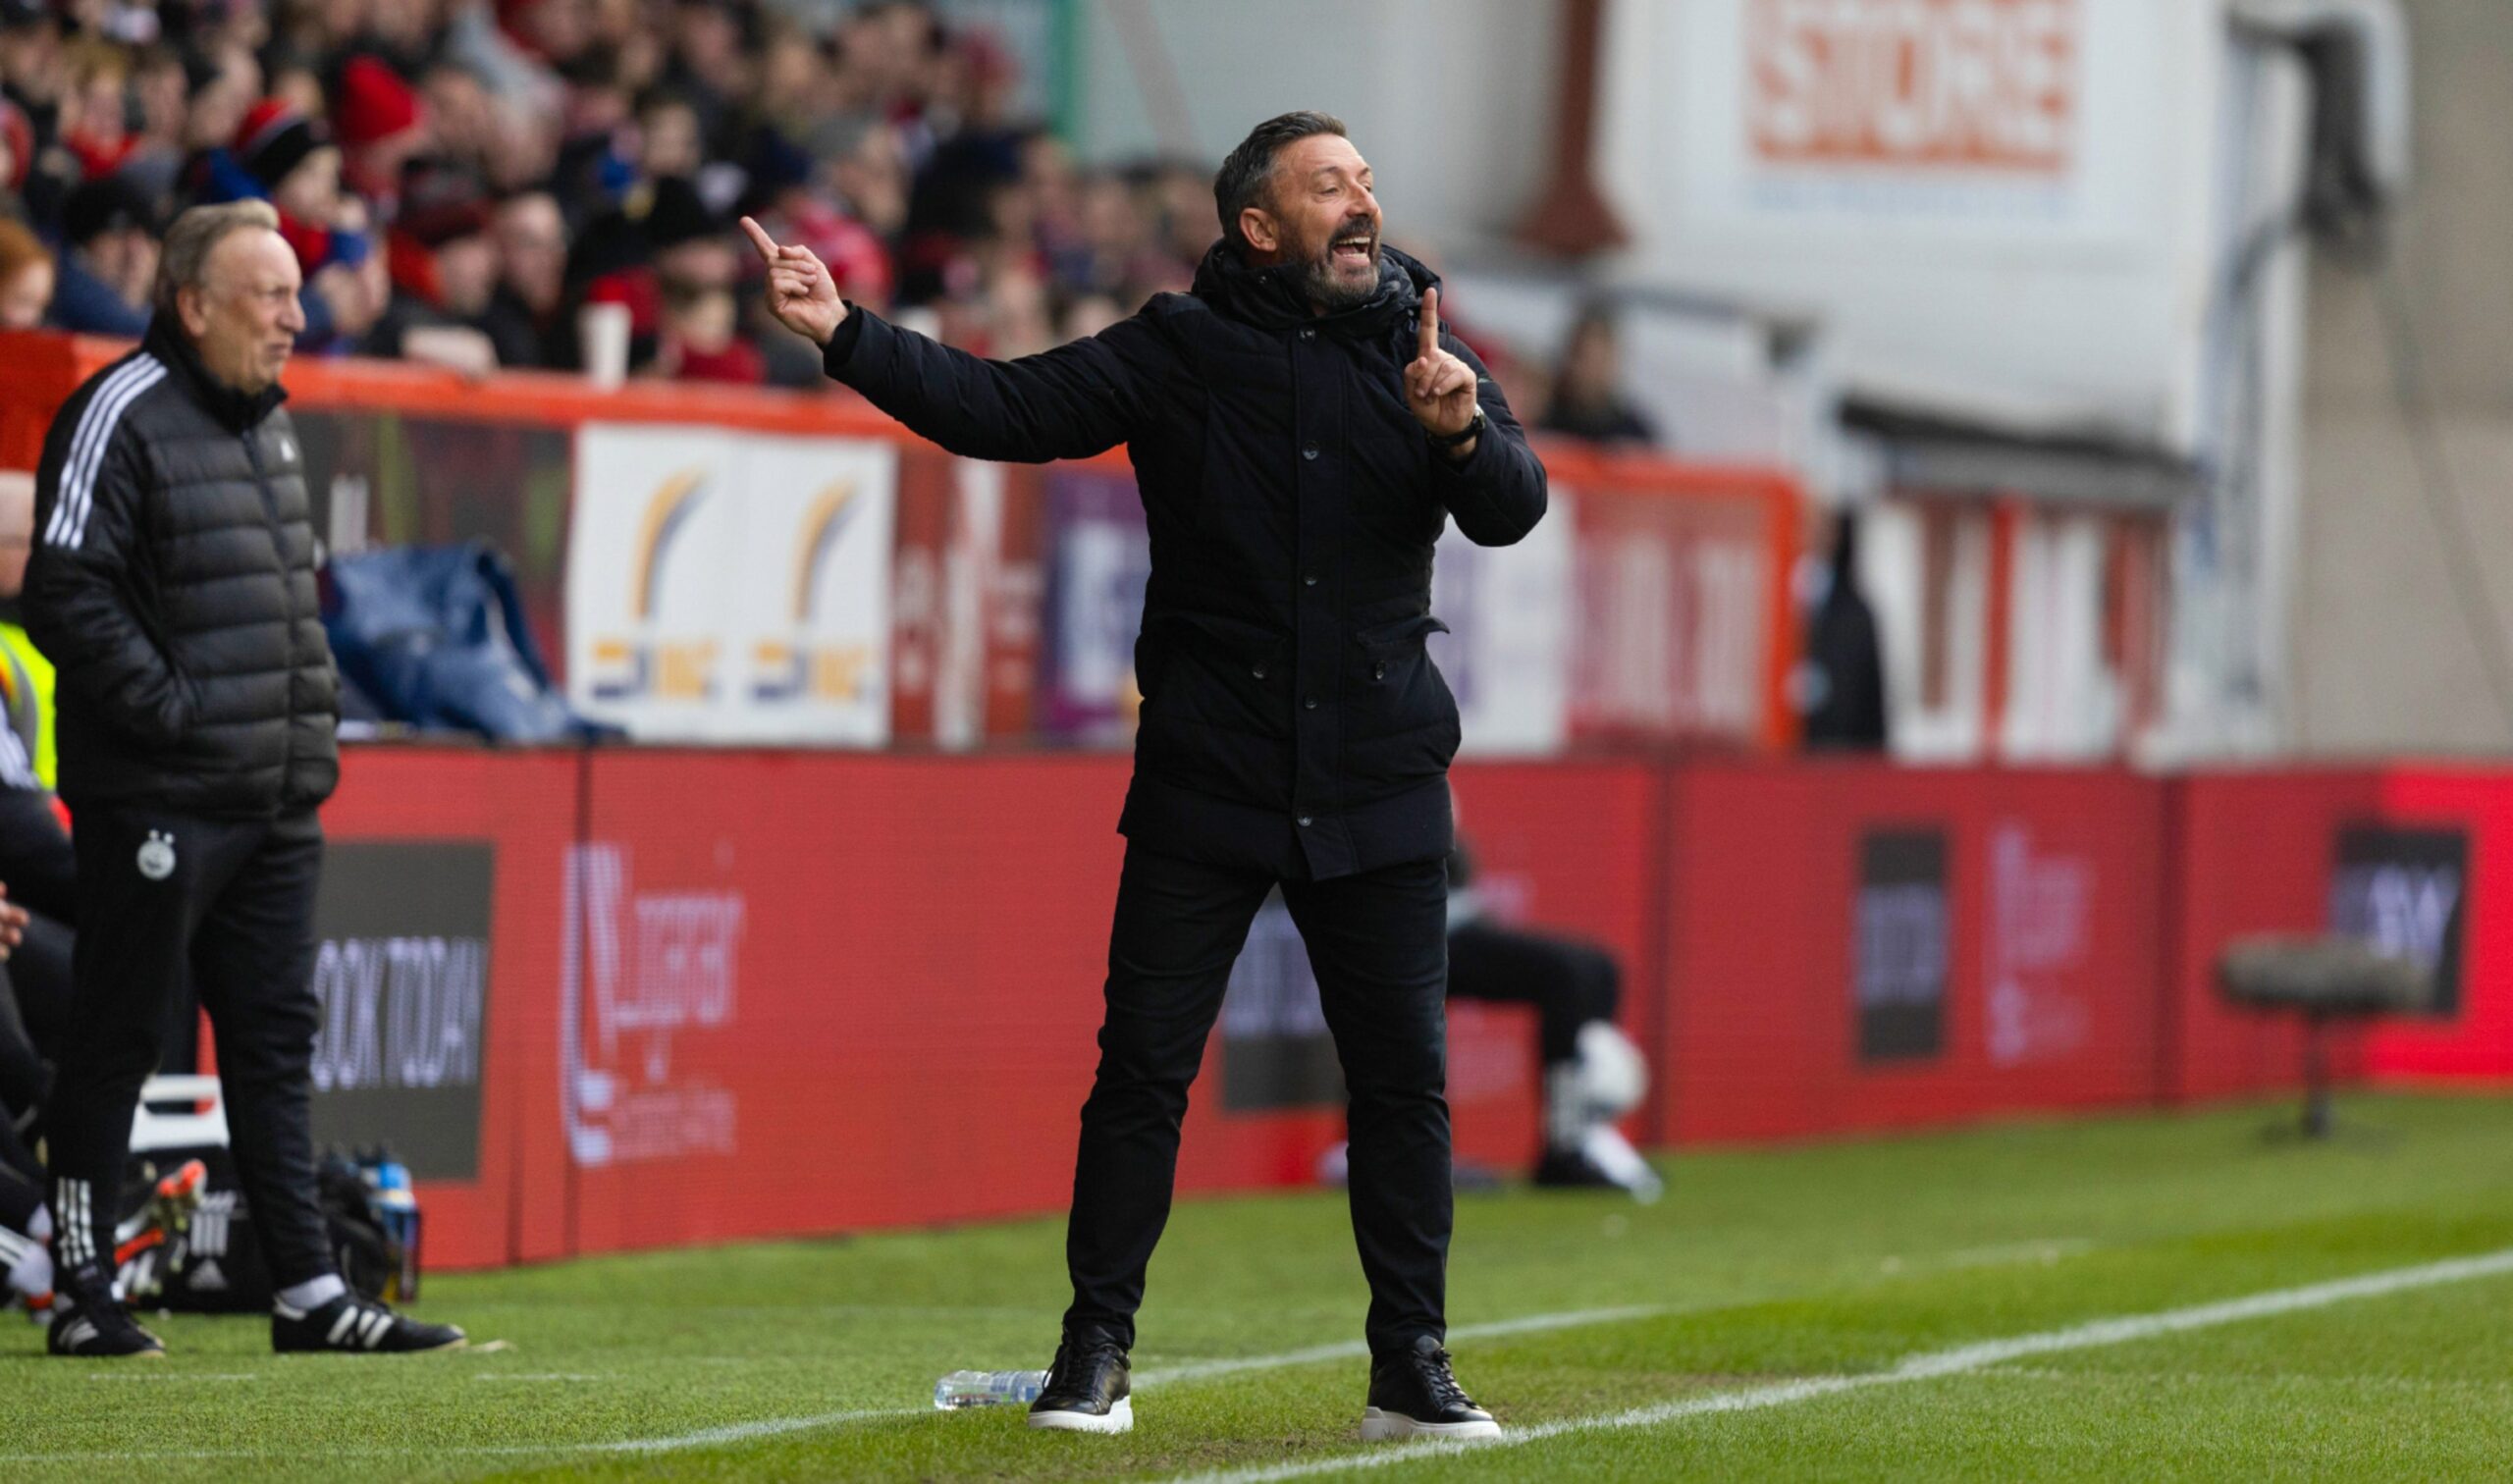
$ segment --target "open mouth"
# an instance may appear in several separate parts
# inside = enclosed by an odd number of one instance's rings
[[[1345,235],[1334,239],[1330,247],[1330,260],[1337,265],[1365,264],[1373,259],[1376,247],[1375,234],[1363,232]]]

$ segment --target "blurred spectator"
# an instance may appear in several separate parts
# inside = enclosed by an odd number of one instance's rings
[[[556,368],[572,363],[572,328],[564,322],[563,303],[567,245],[563,219],[554,195],[536,189],[509,196],[498,206],[491,230],[497,252],[497,283],[480,324],[495,344],[501,365]]]
[[[478,375],[497,369],[502,360],[484,325],[498,282],[498,251],[490,232],[493,210],[483,183],[463,166],[441,163],[411,170],[401,192],[401,212],[387,234],[387,258],[393,293],[364,347],[377,354],[411,356]]]
[[[1861,591],[1857,556],[1858,513],[1845,508],[1831,519],[1831,555],[1807,620],[1805,654],[1794,689],[1802,716],[1804,744],[1813,749],[1878,751],[1888,744],[1888,708],[1879,633],[1874,611]]]
[[[378,57],[362,55],[349,59],[343,68],[331,107],[332,121],[343,151],[341,174],[349,188],[389,216],[405,166],[428,149],[432,137],[422,100],[409,83]]]
[[[35,139],[32,126],[24,110],[6,96],[0,96],[0,219],[23,220],[27,214],[21,191],[32,168],[35,150]]]
[[[1581,310],[1565,342],[1552,395],[1539,426],[1546,431],[1608,445],[1655,443],[1657,435],[1651,421],[1626,398],[1621,390],[1621,367],[1618,336],[1611,310],[1599,304]]]
[[[159,226],[152,201],[126,173],[80,185],[70,195],[63,214],[63,255],[47,323],[67,331],[135,339],[145,333],[159,257]]]
[[[54,263],[51,253],[27,226],[12,220],[0,220],[0,330],[26,330],[39,328],[54,290]]]
[[[248,109],[230,152],[242,192],[267,197],[280,213],[280,233],[296,254],[306,286],[302,297],[308,324],[299,344],[314,349],[339,348],[364,336],[384,311],[390,296],[389,277],[368,237],[363,205],[341,191],[343,157],[316,123],[286,101],[273,96]]]

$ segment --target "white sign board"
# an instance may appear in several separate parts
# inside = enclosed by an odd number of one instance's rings
[[[567,578],[569,699],[584,715],[623,726],[639,741],[882,745],[888,737],[889,590],[895,497],[895,450],[884,441],[769,436],[698,427],[588,424],[579,431]]]

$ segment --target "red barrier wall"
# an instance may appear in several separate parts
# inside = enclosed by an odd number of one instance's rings
[[[2158,883],[2163,872],[2161,785],[2124,772],[1906,769],[1848,763],[1690,766],[1674,770],[1666,1028],[1655,1058],[1673,1086],[1664,1135],[1674,1141],[1777,1138],[1949,1122],[2021,1110],[2126,1104],[2152,1095],[2157,1042]],[[1862,1056],[1858,942],[1864,855],[1885,836],[1937,840],[1935,928],[1899,933],[1905,963],[1940,956],[1936,1048]]]
[[[2293,1017],[2241,1011],[2225,1005],[2217,988],[2214,962],[2229,941],[2255,933],[2317,934],[2328,930],[2333,843],[2342,825],[2378,816],[2380,779],[2371,770],[2277,771],[2199,774],[2167,784],[2169,889],[2162,894],[2170,957],[2171,1008],[2160,1046],[2160,1087],[2165,1098],[2178,1102],[2251,1093],[2296,1084],[2304,1056],[2299,1023]],[[2362,1068],[2361,1054],[2351,1035],[2335,1047],[2334,1067],[2347,1076]]]
[[[417,1189],[427,1217],[426,1257],[431,1266],[471,1267],[563,1255],[566,1171],[560,1128],[555,1070],[558,1019],[554,967],[560,956],[562,916],[561,865],[576,832],[581,755],[572,751],[525,752],[415,747],[347,749],[341,788],[322,816],[332,841],[484,841],[495,849],[485,1041],[480,1069],[481,1138],[478,1178],[472,1182],[422,1181]]]
[[[2501,1081],[2513,1078],[2513,895],[2500,884],[2513,878],[2513,778],[2503,768],[2429,767],[2397,770],[2383,777],[2380,797],[2384,822],[2409,826],[2437,826],[2466,834],[2467,858],[2459,925],[2458,1011],[2446,1019],[2393,1021],[2372,1032],[2367,1042],[2367,1069],[2377,1075],[2399,1078]]]
[[[462,1267],[664,1245],[1055,1211],[1066,1199],[1074,1115],[1091,1080],[1126,764],[1106,755],[909,758],[867,754],[353,748],[326,825],[338,842],[481,841],[495,851],[477,1179],[423,1181],[432,1265]],[[2445,770],[2226,773],[2159,781],[2116,770],[1906,770],[1873,763],[1620,762],[1467,764],[1455,783],[1485,900],[1501,918],[1600,942],[1626,967],[1625,1025],[1652,1053],[1658,1095],[1632,1130],[1650,1143],[1809,1137],[2061,1109],[2179,1102],[2291,1086],[2301,1062],[2292,1027],[2223,1010],[2211,974],[2224,942],[2249,932],[2326,930],[2345,854],[2368,826],[2467,843],[2458,1015],[2384,1029],[2341,1065],[2387,1075],[2503,1077],[2513,1034],[2505,895],[2483,889],[2512,868],[2513,775]],[[1306,1184],[1341,1126],[1333,1111],[1228,1108],[1217,1034],[1190,1117],[1181,1188],[1213,1191]],[[1513,1167],[1532,1151],[1536,1113],[1531,1016],[1464,1004],[1452,1009],[1452,1099],[1463,1156]]]

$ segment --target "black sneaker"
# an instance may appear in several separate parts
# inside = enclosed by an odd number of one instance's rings
[[[164,1358],[165,1351],[161,1341],[134,1321],[99,1266],[86,1264],[58,1276],[46,1347],[53,1355],[98,1358]]]
[[[1494,1418],[1466,1396],[1453,1374],[1450,1355],[1434,1336],[1419,1336],[1409,1352],[1374,1361],[1361,1437],[1366,1442],[1421,1437],[1457,1439],[1497,1439],[1502,1432]]]
[[[294,1309],[284,1303],[275,1304],[272,1323],[273,1350],[279,1352],[324,1352],[357,1353],[377,1352],[403,1353],[457,1349],[468,1345],[464,1331],[453,1326],[420,1322],[398,1313],[383,1303],[347,1292],[310,1310]]]
[[[1033,1403],[1028,1418],[1030,1427],[1112,1434],[1129,1432],[1133,1421],[1130,1394],[1130,1364],[1125,1349],[1112,1339],[1096,1335],[1077,1337],[1069,1335],[1059,1346],[1041,1396]]]

